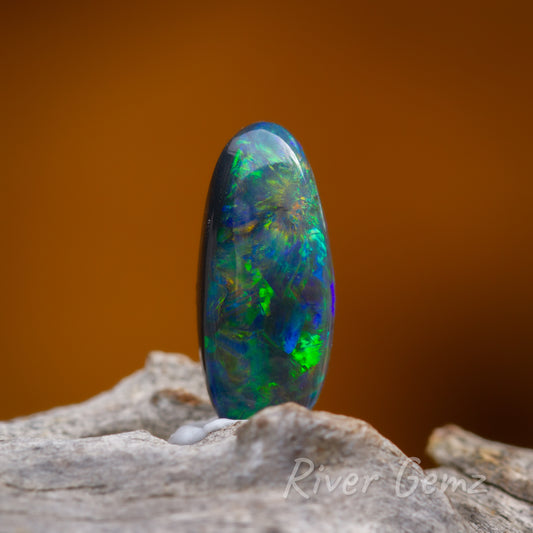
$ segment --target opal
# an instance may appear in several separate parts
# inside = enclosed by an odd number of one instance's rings
[[[265,407],[290,401],[312,408],[318,397],[326,374],[332,342],[335,300],[333,267],[326,224],[313,173],[300,144],[286,129],[274,123],[260,122],[246,127],[236,134],[223,149],[213,173],[206,205],[198,274],[198,311],[200,352],[209,394],[220,417],[244,419]]]

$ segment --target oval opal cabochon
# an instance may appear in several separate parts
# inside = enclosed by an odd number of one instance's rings
[[[313,173],[301,146],[287,130],[275,123],[259,122],[244,128],[231,139],[220,155],[213,174],[207,200],[198,274],[198,311],[200,350],[208,389],[214,407],[220,417],[243,419],[268,406],[293,401],[310,408],[315,404],[325,378],[332,341],[335,302],[333,268],[326,225]]]

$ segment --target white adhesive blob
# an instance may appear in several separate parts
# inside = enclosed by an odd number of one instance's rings
[[[188,445],[196,443],[200,441],[212,432],[229,426],[238,421],[238,420],[223,418],[215,418],[205,421],[197,421],[189,422],[178,428],[170,437],[168,442],[172,444],[184,445]]]

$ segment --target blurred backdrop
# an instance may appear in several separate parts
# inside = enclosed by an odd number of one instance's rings
[[[208,184],[218,155],[228,139],[246,124],[264,119],[282,124],[300,140],[314,168],[329,228],[337,280],[338,310],[330,370],[317,408],[366,419],[409,454],[421,457],[430,429],[451,421],[487,437],[533,447],[532,401],[533,341],[533,156],[533,63],[530,2],[331,2],[46,2],[3,3],[0,20],[2,48],[0,243],[1,332],[0,418],[4,419],[86,399],[142,366],[149,350],[181,351],[197,359],[195,284],[201,221]]]

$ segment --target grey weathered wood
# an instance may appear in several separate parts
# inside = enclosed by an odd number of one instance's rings
[[[500,488],[486,482],[476,485],[481,480],[466,475],[455,469],[446,467],[441,467],[426,471],[427,476],[435,472],[438,480],[436,486],[442,488],[454,507],[472,527],[475,532],[514,533],[533,532],[533,508],[531,504],[520,499],[515,498]]]
[[[209,401],[200,365],[186,356],[179,354],[170,355],[160,352],[150,352],[144,368],[125,378],[109,391],[104,392],[83,403],[62,407],[0,424],[0,441],[18,437],[31,438],[35,437],[50,438],[73,438],[104,435],[140,429],[144,429],[156,436],[166,438],[181,424],[186,420],[194,420],[212,417],[215,413]]]
[[[432,471],[438,476],[439,484],[448,479],[465,481],[455,490],[444,490],[456,510],[469,522],[475,531],[501,533],[516,532],[533,532],[533,450],[526,449],[487,440],[452,424],[435,430],[428,441],[427,453],[442,467]],[[466,486],[471,489],[473,479],[484,480],[474,491],[462,489]]]
[[[453,425],[449,425],[435,430],[430,437],[427,449],[430,456],[440,465],[453,467],[467,474],[471,472],[481,472],[487,477],[487,482],[498,487],[512,495],[533,504],[533,450],[526,449],[487,440]]]
[[[307,410],[293,403],[267,408],[245,422],[240,422],[212,434],[195,446],[173,446],[164,441],[178,425],[188,420],[204,419],[214,415],[207,398],[200,366],[184,356],[155,353],[150,356],[144,369],[123,380],[113,389],[79,405],[65,407],[0,424],[0,531],[62,532],[123,531],[285,531],[424,532],[527,531],[531,520],[531,504],[499,489],[497,476],[483,495],[462,494],[460,490],[442,490],[430,479],[441,480],[444,475],[460,476],[459,469],[447,467],[425,472],[366,422],[341,415]],[[313,473],[291,485],[287,481],[301,457],[315,465]],[[447,453],[437,446],[444,465],[450,456],[460,465],[459,453],[453,445]],[[299,474],[307,463],[301,463]]]

